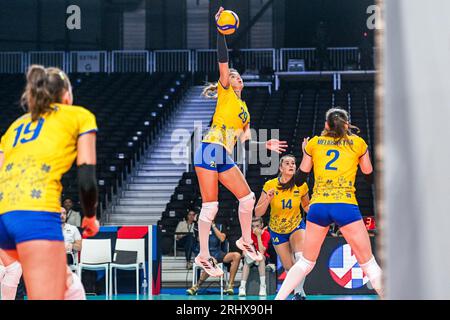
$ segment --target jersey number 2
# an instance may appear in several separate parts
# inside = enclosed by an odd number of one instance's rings
[[[333,153],[334,157],[326,164],[325,169],[328,170],[337,170],[338,168],[330,166],[339,158],[339,156],[340,154],[338,150],[328,150],[326,155],[329,156],[331,156]]]
[[[23,129],[25,124],[22,124],[13,131],[17,131],[16,136],[13,145],[14,148],[19,142],[22,144],[32,141],[38,138],[38,137],[40,133],[44,122],[44,118],[40,118],[35,128],[31,130],[31,124],[32,126],[33,122],[28,123],[22,133],[22,129]],[[32,134],[31,137],[23,137],[29,135]],[[20,137],[23,136],[22,140]]]

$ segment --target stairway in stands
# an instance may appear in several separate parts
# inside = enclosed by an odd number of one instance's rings
[[[183,129],[189,131],[189,136],[194,130],[194,121],[201,121],[203,130],[208,126],[215,110],[215,100],[209,100],[201,97],[202,86],[193,86],[186,94],[175,113],[168,122],[165,129],[157,141],[149,147],[146,153],[127,180],[112,207],[107,224],[112,225],[147,225],[156,224],[175,190],[186,169],[186,155],[175,151],[175,156],[172,155],[175,146],[180,145],[179,135],[173,131]],[[171,138],[174,133],[175,141]]]

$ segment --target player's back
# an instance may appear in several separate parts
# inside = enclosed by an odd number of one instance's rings
[[[95,119],[94,115],[82,107],[59,104],[52,104],[52,111],[42,115],[38,120],[32,122],[30,113],[28,113],[17,119],[9,128],[1,140],[1,150],[4,154],[4,163],[0,171],[0,214],[15,210],[52,211],[59,212],[62,187],[60,182],[62,175],[70,169],[77,155],[77,140],[80,135],[97,130]]]
[[[360,157],[367,152],[367,145],[363,139],[356,135],[351,135],[346,138],[338,139],[325,136],[316,136],[308,142],[305,151],[312,157],[314,169],[315,184],[311,203],[344,203],[357,204],[355,193],[355,179]]]

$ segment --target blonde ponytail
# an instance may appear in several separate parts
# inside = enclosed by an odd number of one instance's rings
[[[217,99],[218,95],[218,82],[214,83],[210,83],[206,86],[204,88],[201,95],[206,98],[211,99]]]
[[[23,108],[31,113],[32,122],[36,120],[43,114],[52,110],[50,106],[53,103],[61,102],[64,90],[70,90],[70,82],[66,74],[61,70],[57,68],[45,68],[40,65],[31,65],[28,69],[26,77],[27,83],[21,98],[21,104]]]

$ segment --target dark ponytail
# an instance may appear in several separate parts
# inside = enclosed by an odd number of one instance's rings
[[[345,139],[348,143],[348,136],[353,135],[352,130],[355,130],[357,134],[360,132],[359,128],[350,124],[349,121],[349,117],[347,111],[343,109],[337,108],[332,108],[327,111],[326,116],[326,121],[329,127],[329,130],[325,128],[322,133],[323,136],[331,137],[339,141]],[[345,125],[348,125],[348,129],[346,129]]]
[[[70,90],[70,82],[66,74],[58,68],[45,68],[40,65],[31,65],[28,70],[26,77],[27,84],[21,98],[21,106],[27,111],[31,113],[32,121],[38,120],[40,116],[52,110],[50,106],[53,103],[58,103],[62,102],[62,97],[65,91]]]

